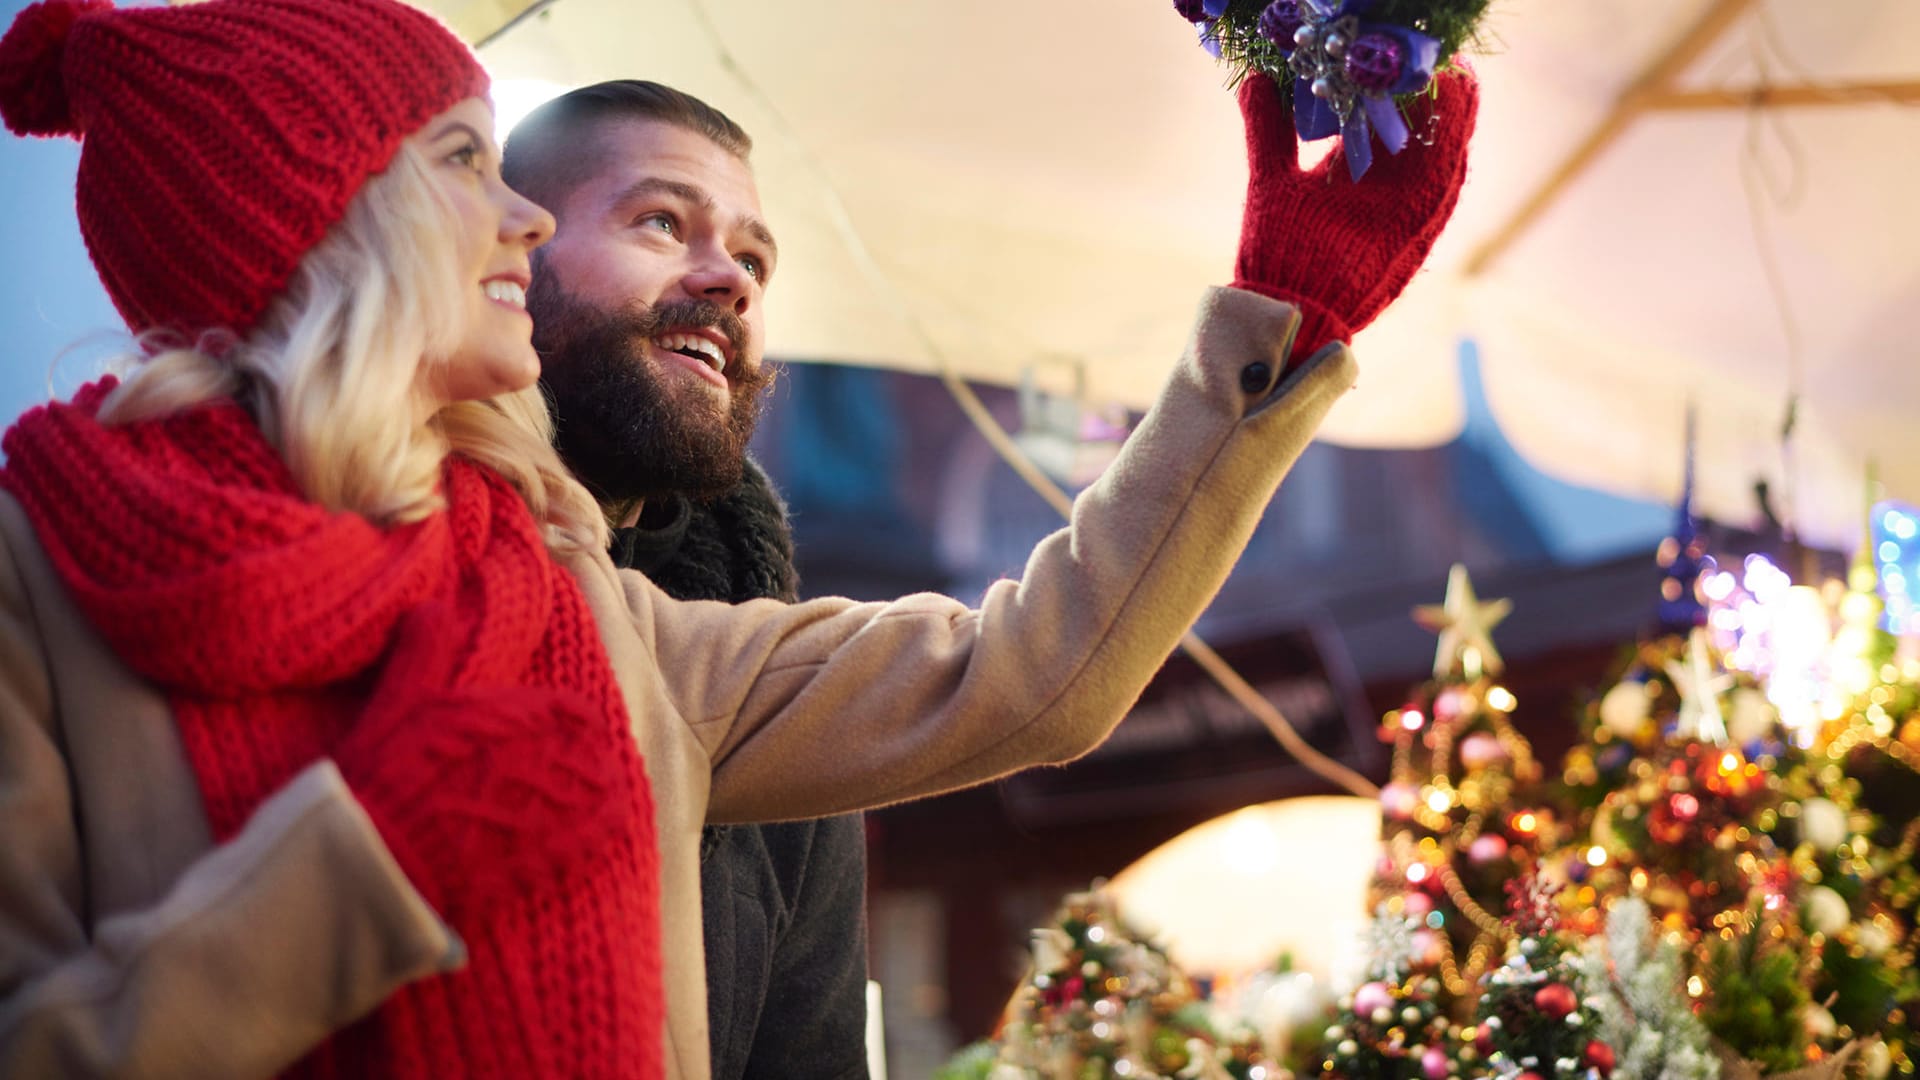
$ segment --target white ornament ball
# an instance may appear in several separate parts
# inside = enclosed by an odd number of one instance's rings
[[[1859,1056],[1864,1076],[1871,1080],[1881,1080],[1890,1074],[1892,1063],[1891,1051],[1884,1041],[1877,1039],[1865,1047]]]
[[[1869,957],[1878,958],[1885,955],[1893,945],[1892,935],[1878,923],[1864,922],[1855,927],[1855,941]]]
[[[1837,1024],[1831,1013],[1824,1007],[1816,1003],[1812,1003],[1807,1006],[1803,1019],[1806,1033],[1814,1039],[1823,1039],[1832,1037],[1837,1029]]]
[[[1845,900],[1830,887],[1819,885],[1809,890],[1803,905],[1804,922],[1810,930],[1831,936],[1845,928],[1851,922],[1851,913]]]
[[[1774,732],[1778,719],[1777,710],[1761,691],[1750,687],[1741,687],[1732,691],[1729,698],[1728,736],[1735,745],[1744,745],[1769,736]]]
[[[1846,814],[1840,807],[1828,799],[1817,797],[1804,800],[1801,804],[1800,821],[1801,837],[1822,852],[1830,852],[1846,840],[1849,833]]]
[[[1650,701],[1643,682],[1628,680],[1615,685],[1602,698],[1599,711],[1601,723],[1612,733],[1623,738],[1629,738],[1641,733],[1650,714]]]

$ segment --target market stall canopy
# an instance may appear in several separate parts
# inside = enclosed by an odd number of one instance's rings
[[[1871,459],[1893,496],[1920,499],[1920,376],[1913,319],[1920,302],[1920,213],[1913,198],[1920,102],[1920,6],[1888,0],[1821,6],[1774,0],[1622,0],[1577,4],[1495,0],[1477,67],[1485,89],[1472,173],[1451,228],[1402,302],[1356,342],[1363,383],[1330,417],[1325,437],[1354,446],[1427,446],[1455,436],[1463,415],[1455,357],[1463,337],[1477,342],[1495,416],[1521,451],[1549,473],[1621,494],[1670,500],[1680,488],[1684,407],[1699,409],[1699,509],[1733,523],[1757,520],[1756,479],[1808,539],[1848,547],[1859,540],[1864,470]],[[508,109],[530,79],[565,87],[613,77],[651,77],[710,99],[754,132],[761,193],[784,254],[769,300],[773,350],[784,357],[933,370],[943,361],[968,378],[1004,383],[1079,365],[1094,400],[1148,404],[1182,344],[1201,288],[1228,277],[1245,177],[1239,117],[1218,66],[1164,0],[1014,0],[772,3],[765,0],[562,0],[536,12],[517,0],[440,0],[432,6],[483,47]],[[1790,445],[1780,438],[1791,400],[1796,403]]]

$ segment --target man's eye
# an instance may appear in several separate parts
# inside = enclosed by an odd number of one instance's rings
[[[765,282],[765,270],[764,265],[758,257],[751,255],[743,255],[738,257],[737,261],[749,274],[756,282]]]
[[[670,235],[677,235],[677,224],[670,215],[663,213],[651,213],[641,218],[638,223],[641,227],[661,231]]]

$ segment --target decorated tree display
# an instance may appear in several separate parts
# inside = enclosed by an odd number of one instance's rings
[[[1269,1080],[1273,1075],[1250,1032],[1220,1033],[1196,986],[1159,948],[1124,925],[1098,889],[1068,897],[1052,925],[1033,932],[1031,975],[1010,1001],[987,1075],[994,1080],[1103,1080],[1108,1077],[1196,1080]]]
[[[1469,1035],[1459,1028],[1445,1010],[1448,1000],[1437,977],[1414,971],[1414,933],[1418,922],[1392,912],[1383,904],[1369,927],[1369,961],[1363,982],[1342,998],[1333,1025],[1326,1030],[1323,1066],[1324,1075],[1349,1080],[1442,1080],[1476,1074],[1480,1056]]]
[[[1538,803],[1540,771],[1527,741],[1514,730],[1508,717],[1517,704],[1513,694],[1495,681],[1504,666],[1490,634],[1509,609],[1507,600],[1479,601],[1464,567],[1453,568],[1444,604],[1418,608],[1414,617],[1440,636],[1431,680],[1414,690],[1406,705],[1385,715],[1380,736],[1393,745],[1392,777],[1381,793],[1385,853],[1375,889],[1390,914],[1418,919],[1416,958],[1433,963],[1451,997],[1470,995],[1478,977],[1498,958],[1507,933],[1500,919],[1505,883],[1537,857],[1540,838],[1549,831],[1552,813]]]
[[[1683,504],[1678,528],[1662,550],[1658,631],[1636,643],[1580,715],[1577,744],[1549,779],[1509,718],[1518,704],[1499,680],[1504,666],[1491,638],[1509,604],[1477,597],[1464,569],[1452,572],[1444,601],[1414,614],[1441,637],[1432,674],[1382,719],[1381,737],[1393,745],[1392,774],[1380,793],[1383,839],[1366,973],[1341,1000],[1313,1059],[1285,1064],[1333,1077],[1678,1080],[1871,1080],[1920,1073],[1916,916],[1920,911],[1920,607],[1888,582],[1920,582],[1920,560],[1901,545],[1920,540],[1920,513],[1875,508],[1879,538],[1855,560],[1847,580],[1818,590],[1797,586],[1761,555],[1724,568],[1704,551]],[[1125,1043],[1141,1068],[1165,1067],[1185,1048],[1189,1070],[1258,1060],[1178,1021],[1178,1009],[1149,1009],[1162,1039]],[[1066,1016],[1080,1054],[1116,1063],[1115,1071],[1032,1075],[1118,1075],[1119,1057],[1087,1041],[1085,984],[1035,980],[1027,1012]],[[1048,978],[1073,979],[1074,964],[1109,965],[1066,926],[1052,941],[1067,959]],[[1899,638],[1891,598],[1904,604]]]
[[[1511,882],[1513,942],[1507,960],[1484,976],[1485,988],[1476,1010],[1476,1040],[1495,1076],[1535,1080],[1596,1080],[1611,1076],[1616,1063],[1615,1051],[1603,1038],[1598,1015],[1580,996],[1580,959],[1561,935],[1555,888],[1529,876]]]

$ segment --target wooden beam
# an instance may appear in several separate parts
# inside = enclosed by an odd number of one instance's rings
[[[1672,47],[1658,57],[1621,93],[1606,116],[1545,181],[1468,259],[1465,269],[1468,276],[1480,275],[1542,214],[1568,185],[1591,165],[1645,110],[1648,97],[1670,90],[1671,83],[1749,9],[1753,0],[1716,0],[1701,17]]]
[[[1877,103],[1920,104],[1920,81],[1908,82],[1830,84],[1801,84],[1782,86],[1759,86],[1746,89],[1707,90],[1696,91],[1662,90],[1646,94],[1640,104],[1647,111],[1673,111],[1815,106],[1846,106]]]

